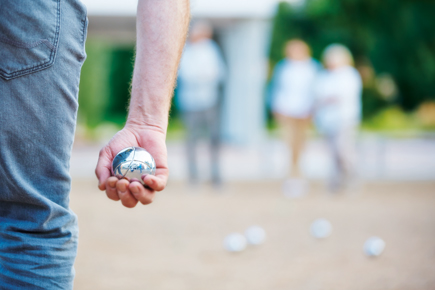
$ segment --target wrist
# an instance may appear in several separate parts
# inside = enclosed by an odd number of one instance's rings
[[[143,129],[152,130],[166,134],[168,124],[170,101],[170,97],[166,97],[168,94],[161,93],[157,94],[151,94],[148,92],[140,91],[137,86],[133,86],[130,103],[128,117],[127,116],[126,126],[143,130]]]
[[[154,131],[158,133],[160,133],[166,136],[167,128],[167,124],[168,122],[153,120],[146,120],[143,118],[136,118],[128,116],[127,121],[126,120],[125,128],[136,132],[147,131]]]

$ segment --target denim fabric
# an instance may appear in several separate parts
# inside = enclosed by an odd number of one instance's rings
[[[69,171],[69,164],[75,128],[78,105],[78,88],[81,67],[86,57],[84,48],[87,26],[86,8],[77,0],[0,0],[0,289],[72,289],[74,274],[73,266],[77,249],[78,232],[76,215],[69,209],[70,176]]]

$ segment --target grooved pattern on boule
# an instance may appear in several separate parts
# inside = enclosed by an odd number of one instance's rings
[[[144,176],[151,174],[151,175],[155,175],[156,170],[155,161],[149,152],[142,148],[138,147],[127,147],[119,152],[116,156],[113,161],[112,166],[113,175],[119,178],[124,178],[130,181],[138,181],[144,184],[143,181]]]

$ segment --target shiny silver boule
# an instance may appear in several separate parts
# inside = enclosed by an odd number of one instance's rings
[[[138,147],[127,147],[119,152],[115,157],[112,163],[112,174],[121,180],[123,178],[129,181],[138,181],[144,185],[143,178],[148,174],[155,175],[156,171],[156,165],[154,159],[149,152],[142,148]]]

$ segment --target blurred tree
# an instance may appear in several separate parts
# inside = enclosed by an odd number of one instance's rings
[[[88,128],[93,129],[99,125],[107,122],[115,124],[119,127],[123,126],[126,120],[130,95],[130,88],[134,65],[134,45],[122,45],[110,43],[94,39],[87,40],[86,49],[88,57],[82,69],[79,96],[80,105],[78,114],[79,122]],[[176,106],[173,106],[170,113],[170,119],[177,121],[177,111]],[[169,128],[174,128],[178,129],[181,126],[176,122],[170,122]]]
[[[107,69],[110,65],[110,59],[109,48],[105,45],[103,43],[88,41],[86,47],[86,51],[88,56],[83,66],[81,73],[81,77],[79,93],[79,109],[78,116],[79,122],[91,128],[96,127],[104,118],[105,110],[107,103],[106,97],[109,89],[107,77]]]
[[[429,99],[435,99],[435,37],[433,21],[433,13],[435,9],[435,0],[423,0],[417,1],[405,0],[307,0],[303,6],[297,7],[292,6],[288,3],[280,3],[274,22],[270,52],[271,68],[283,57],[283,50],[284,44],[288,39],[296,37],[304,39],[311,45],[314,57],[319,59],[324,48],[335,41],[348,46],[353,53],[358,64],[359,60],[369,59],[377,73],[389,73],[397,83],[399,94],[398,104],[404,109],[411,110],[415,108],[422,102]],[[370,116],[378,109],[385,107],[385,101],[376,100],[377,94],[370,90],[365,90],[363,108],[365,116]]]
[[[109,90],[107,96],[108,102],[104,117],[105,120],[121,125],[125,123],[128,110],[128,106],[130,97],[130,87],[133,73],[134,63],[134,46],[113,48],[110,53],[110,62],[111,64],[109,68],[108,80]]]
[[[79,110],[79,122],[90,128],[95,128],[100,124],[106,122],[114,123],[121,126],[125,123],[127,112],[127,108],[130,95],[130,85],[133,69],[134,46],[120,46],[98,41],[87,41],[87,47],[86,49],[88,57],[82,69],[79,96],[80,105]]]

